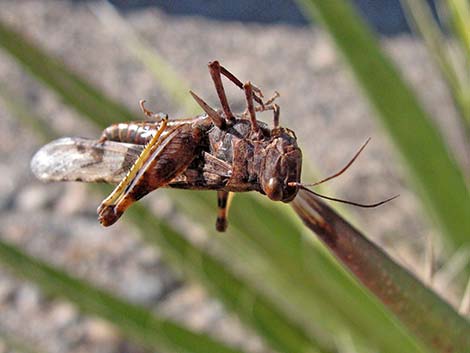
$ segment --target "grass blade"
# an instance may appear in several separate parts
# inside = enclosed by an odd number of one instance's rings
[[[6,85],[2,82],[0,82],[0,96],[4,105],[11,113],[13,115],[25,125],[29,127],[32,131],[36,132],[36,136],[40,138],[44,141],[49,141],[56,137],[49,127],[44,124],[39,116],[35,114],[30,110],[26,108],[24,104],[11,93]]]
[[[461,301],[459,309],[459,313],[463,316],[465,316],[470,317],[470,278],[469,278]]]
[[[465,128],[470,138],[470,80],[464,73],[462,76],[462,68],[458,67],[456,60],[452,60],[448,47],[447,40],[434,19],[429,5],[422,0],[402,0],[401,2],[408,16],[409,20],[414,26],[416,31],[421,34],[430,55],[440,69],[445,80],[452,94],[451,95],[453,99],[462,119],[462,124]]]
[[[447,0],[446,2],[451,14],[451,20],[454,30],[455,36],[459,41],[463,49],[465,54],[465,58],[468,70],[470,70],[470,5],[468,1],[464,0]]]
[[[173,261],[187,263],[186,267],[229,307],[233,309],[245,320],[259,320],[258,315],[265,310],[261,298],[266,296],[271,304],[282,314],[265,312],[276,325],[270,324],[271,328],[283,323],[276,320],[287,314],[295,325],[303,328],[307,337],[317,337],[320,351],[331,351],[331,336],[336,337],[346,331],[354,335],[354,341],[363,347],[375,348],[385,352],[424,352],[379,303],[364,292],[344,271],[340,271],[327,254],[313,247],[311,243],[299,241],[300,246],[288,250],[297,260],[283,252],[277,244],[258,238],[258,233],[252,235],[234,230],[222,237],[214,235],[209,248],[213,250],[223,248],[218,257],[223,259],[224,270],[220,269],[221,264],[206,269],[212,260],[194,248],[192,244],[161,230],[159,220],[137,204],[137,209],[130,209],[132,220],[142,228],[159,230],[152,234],[147,234],[147,240],[160,246],[166,255],[172,257]],[[292,233],[282,234],[275,232],[269,234],[271,239],[285,238],[278,243],[291,241]],[[281,328],[271,334],[291,335],[292,329]],[[219,282],[227,284],[235,282],[229,278],[237,273],[239,284],[235,286],[220,285]],[[247,212],[246,203],[237,202],[233,207]],[[183,201],[194,211],[191,197]],[[177,242],[178,246],[168,246],[168,242]],[[268,327],[267,322],[260,322],[263,326]],[[229,302],[225,296],[230,293]],[[180,254],[175,254],[176,247]],[[263,292],[261,297],[255,295]],[[294,243],[299,240],[294,237]]]
[[[135,204],[128,212],[130,218],[139,228],[143,237],[150,243],[160,248],[169,260],[191,278],[196,278],[203,283],[229,308],[233,310],[246,322],[264,336],[272,346],[280,351],[292,351],[301,352],[314,351],[329,352],[327,346],[313,342],[298,323],[277,308],[275,303],[266,297],[265,293],[245,281],[229,269],[227,265],[210,254],[207,249],[200,249],[178,234],[167,224],[157,218],[143,207]]]
[[[458,74],[455,70],[447,51],[446,42],[444,35],[441,31],[437,23],[434,19],[430,8],[428,4],[422,0],[413,1],[407,0],[402,0],[402,5],[412,23],[416,29],[422,36],[426,43],[426,45],[430,50],[429,52],[434,56],[436,61],[440,67],[453,91],[457,92],[460,86],[460,79]]]
[[[470,231],[470,196],[461,171],[449,153],[441,136],[409,87],[403,80],[388,57],[381,51],[373,35],[356,13],[348,1],[342,0],[298,0],[308,17],[319,19],[331,36],[349,64],[363,90],[376,110],[380,119],[393,139],[396,146],[407,163],[408,169],[422,202],[430,217],[440,228],[447,241],[455,249],[468,242]]]
[[[459,44],[463,58],[464,64],[462,70],[462,93],[461,102],[464,118],[466,118],[467,128],[470,136],[470,5],[468,1],[464,0],[446,0],[450,15],[451,28],[453,28],[454,36]]]
[[[161,84],[175,103],[183,107],[185,111],[191,114],[196,114],[200,109],[196,102],[187,94],[189,89],[165,60],[161,57],[138,37],[133,30],[110,3],[106,1],[99,2],[90,4],[89,7],[97,17],[107,28],[112,35],[122,41],[129,51],[141,61]]]
[[[419,337],[429,346],[439,351],[450,352],[470,352],[470,323],[460,316],[453,308],[396,263],[319,199],[302,189],[293,203],[293,207],[308,227],[317,234],[320,238],[351,272],[380,299]]]
[[[200,280],[228,306],[236,311],[242,319],[253,327],[275,348],[281,351],[331,351],[332,343],[338,334],[347,330],[353,332],[355,341],[359,341],[364,347],[373,347],[385,352],[419,352],[423,351],[379,303],[369,296],[345,273],[339,269],[329,256],[302,238],[302,232],[280,206],[267,207],[264,202],[251,203],[251,198],[239,197],[232,211],[242,217],[233,217],[234,236],[214,237],[209,245],[194,245],[173,229],[167,222],[157,219],[140,205],[135,205],[126,213],[126,217],[134,221],[147,241],[160,247],[167,258],[185,273]],[[214,202],[201,193],[185,193],[185,203],[198,202],[192,209],[192,213],[201,213],[206,220],[208,213],[204,208],[213,209]],[[77,110],[83,101],[72,88],[67,94],[71,103]],[[98,111],[96,115],[88,115],[89,119],[103,125],[103,119],[95,119],[105,113]],[[224,257],[213,254],[215,248],[222,248]],[[244,260],[236,262],[233,253],[239,255]],[[43,54],[43,65],[47,65],[47,55]],[[254,256],[242,257],[245,250]],[[264,272],[258,270],[258,264],[262,265]],[[42,68],[30,67],[33,72]],[[28,55],[27,51],[17,55]],[[81,86],[87,85],[81,80]],[[58,85],[48,84],[52,88]]]
[[[148,309],[129,303],[93,286],[54,268],[39,260],[29,256],[17,248],[0,240],[0,261],[7,266],[17,274],[37,284],[48,294],[70,300],[83,311],[90,314],[97,315],[109,321],[116,326],[125,334],[148,347],[154,349],[164,349],[170,351],[194,353],[218,352],[232,353],[239,352],[216,341],[203,334],[196,334],[168,320],[155,316]]]
[[[262,293],[241,280],[234,274],[226,270],[223,262],[212,256],[204,246],[197,247],[192,244],[166,222],[157,218],[141,205],[134,205],[126,214],[135,223],[146,241],[164,251],[164,256],[179,270],[186,274],[191,278],[196,278],[201,281],[231,309],[236,311],[239,316],[261,334],[269,344],[280,351],[312,352],[329,352],[328,349],[319,345],[307,335],[301,327],[282,312]],[[0,93],[9,102],[8,106],[19,119],[27,124],[34,123],[44,126],[35,130],[41,139],[56,137],[53,127],[45,128],[44,120],[39,117],[33,120],[29,112],[19,100],[8,93],[6,89],[0,89]],[[242,298],[250,298],[251,306],[245,306]],[[103,187],[96,185],[97,190],[106,192]],[[0,261],[10,261],[3,259],[3,254],[0,250]],[[31,280],[41,279],[32,274]],[[30,275],[25,268],[25,275]],[[132,332],[126,333],[132,337]],[[41,132],[46,132],[45,137]]]
[[[83,115],[92,116],[103,125],[109,125],[117,118],[124,120],[132,120],[133,114],[123,106],[115,102],[97,89],[89,85],[76,74],[65,68],[61,62],[45,55],[41,50],[30,43],[18,33],[9,28],[0,21],[0,46],[21,63],[24,68],[28,70],[43,83],[50,87],[67,104]],[[75,104],[77,97],[80,97],[81,104]]]

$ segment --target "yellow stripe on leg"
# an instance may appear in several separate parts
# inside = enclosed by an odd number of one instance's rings
[[[98,209],[98,213],[101,213],[101,210],[114,204],[117,199],[120,198],[123,192],[127,186],[134,178],[145,162],[148,158],[154,148],[154,147],[158,145],[158,141],[160,137],[166,128],[168,120],[168,116],[162,117],[162,122],[159,128],[155,134],[143,150],[140,155],[124,178],[106,199],[103,201]]]

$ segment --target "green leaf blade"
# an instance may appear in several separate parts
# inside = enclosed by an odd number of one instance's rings
[[[212,339],[206,335],[194,333],[169,320],[158,317],[145,308],[127,302],[106,292],[56,269],[49,265],[24,253],[18,248],[0,240],[0,261],[22,277],[39,285],[44,291],[53,296],[67,299],[79,307],[84,312],[102,317],[120,329],[123,333],[150,348],[189,353],[217,352],[232,353],[240,352]]]
[[[319,0],[299,0],[299,4],[303,7],[307,16],[318,18],[330,34],[349,64],[358,82],[377,112],[377,116],[386,128],[407,164],[409,172],[415,184],[423,204],[429,213],[429,217],[437,224],[451,246],[457,248],[468,243],[470,231],[470,195],[461,171],[449,152],[441,136],[409,87],[388,58],[380,49],[373,35],[356,13],[348,1],[340,0],[323,1]]]
[[[115,102],[110,98],[97,89],[93,87],[70,70],[66,69],[64,65],[57,60],[48,56],[40,49],[31,43],[21,35],[10,28],[0,21],[0,46],[18,61],[21,65],[52,90],[67,104],[83,115],[91,116],[103,126],[110,125],[115,119],[132,120],[133,113],[120,104]]]
[[[195,278],[204,283],[211,292],[219,296],[222,301],[260,334],[271,346],[280,351],[307,352],[315,351],[330,352],[338,332],[352,336],[365,347],[374,348],[378,347],[385,352],[420,352],[424,351],[415,341],[383,307],[369,296],[323,252],[304,239],[298,225],[282,213],[278,215],[278,207],[266,206],[265,202],[252,202],[251,197],[240,199],[240,208],[234,204],[234,213],[241,217],[232,217],[233,234],[237,236],[218,239],[215,234],[210,246],[197,246],[188,241],[163,220],[159,220],[139,205],[134,205],[123,217],[133,220],[149,243],[162,249],[165,257],[190,278]],[[186,192],[186,201],[199,202],[207,209],[193,208],[193,212],[200,212],[204,219],[213,219],[214,215],[209,212],[211,203],[215,206],[215,194],[212,202],[209,195],[200,196]],[[70,104],[78,110],[83,101],[73,85],[65,82],[61,89],[69,89]],[[89,119],[103,125],[105,120],[96,117],[107,115],[97,107],[96,115],[86,114]],[[217,245],[224,246],[226,257],[214,256],[210,250]],[[233,252],[250,262],[243,268],[234,261]],[[252,210],[248,216],[253,229],[244,224],[247,210]],[[251,257],[243,256],[245,251],[256,256]],[[263,265],[263,271],[259,271],[257,264]],[[60,78],[67,81],[69,76],[65,75]],[[92,102],[93,106],[99,107],[98,102]],[[121,118],[117,114],[111,118]],[[90,99],[97,95],[89,94]],[[86,86],[82,80],[82,87]]]
[[[470,350],[470,323],[458,314],[452,307],[424,285],[406,270],[399,266],[378,247],[372,243],[319,199],[302,189],[293,203],[293,207],[307,226],[314,231],[344,265],[389,308],[415,333],[429,346],[439,351],[462,352]]]

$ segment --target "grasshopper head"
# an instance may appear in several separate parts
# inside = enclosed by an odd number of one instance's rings
[[[296,182],[300,182],[300,178],[302,161],[302,154],[297,144],[296,136],[291,130],[284,128],[276,128],[273,132],[269,143],[266,148],[266,156],[260,179],[262,189],[271,200],[278,201],[291,202],[298,192],[298,186],[289,185],[289,183]]]

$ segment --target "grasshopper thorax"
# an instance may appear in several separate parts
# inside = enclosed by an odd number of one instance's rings
[[[264,163],[262,164],[259,176],[261,187],[265,194],[272,200],[276,201],[291,202],[298,192],[298,187],[288,183],[296,183],[300,182],[300,178],[302,161],[302,153],[298,146],[295,134],[291,130],[280,127],[272,130],[269,142],[265,147],[265,154]]]

